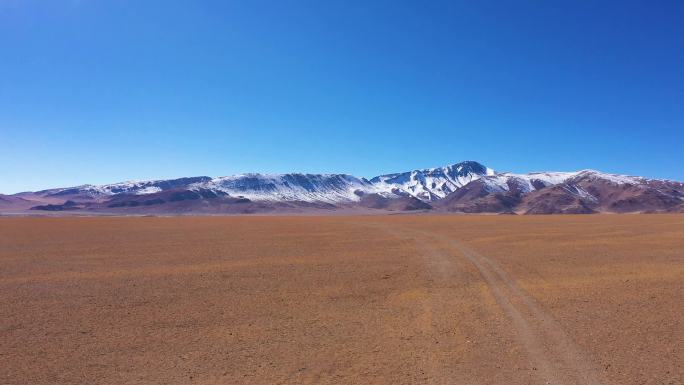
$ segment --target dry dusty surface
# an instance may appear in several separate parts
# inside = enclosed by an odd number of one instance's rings
[[[189,217],[161,218],[0,218],[0,384],[635,384],[684,384],[684,215],[598,215],[588,216]]]

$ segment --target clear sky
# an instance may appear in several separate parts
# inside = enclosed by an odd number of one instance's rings
[[[341,172],[365,176],[447,164],[463,160],[477,160],[497,170],[518,172],[591,168],[604,171],[684,180],[684,1],[668,1],[334,1],[207,1],[1,0],[0,5],[0,193],[82,184],[200,175],[218,176],[246,172]]]

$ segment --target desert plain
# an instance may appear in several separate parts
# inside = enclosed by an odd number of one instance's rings
[[[0,384],[583,384],[639,384],[680,385],[684,383],[684,215],[488,216],[442,215],[389,215],[383,216],[133,217],[0,218]]]

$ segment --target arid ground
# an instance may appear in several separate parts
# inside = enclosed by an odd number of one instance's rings
[[[684,384],[684,215],[500,216],[399,216],[343,217],[208,217],[0,218],[0,384],[542,384]]]

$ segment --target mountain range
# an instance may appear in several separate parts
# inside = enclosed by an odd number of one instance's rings
[[[203,176],[163,180],[135,181],[101,185],[85,185],[0,196],[0,214],[79,214],[150,215],[294,213],[366,213],[419,212],[517,214],[656,213],[684,212],[684,182],[611,174],[590,170],[571,172],[538,172],[522,174],[498,172],[475,161],[465,161],[447,166],[382,175],[369,179],[343,174],[244,174],[212,178]]]

